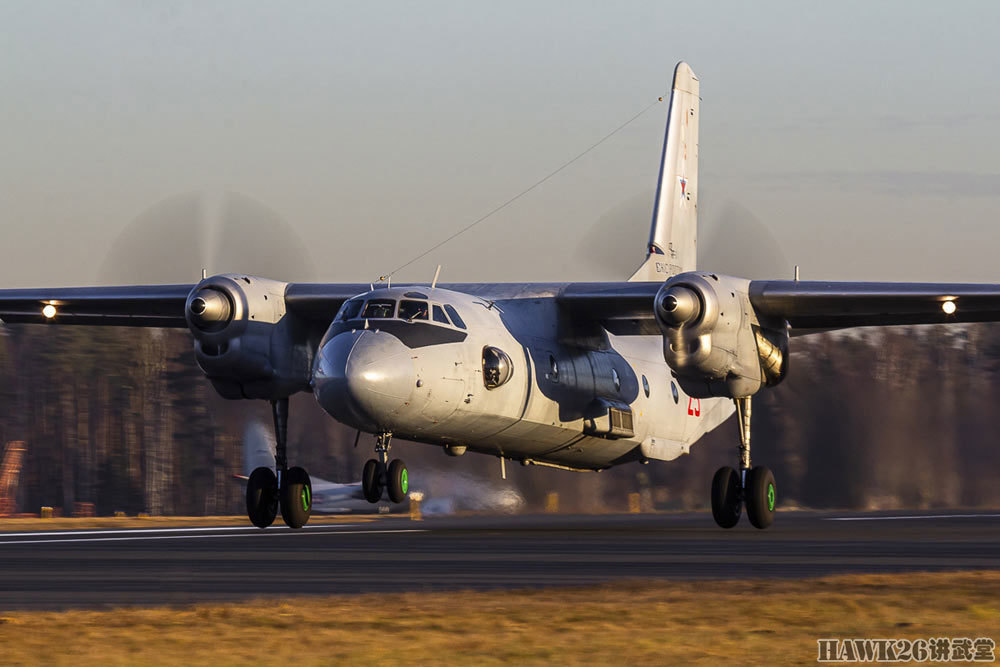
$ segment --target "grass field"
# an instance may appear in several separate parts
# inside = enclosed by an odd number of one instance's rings
[[[816,664],[818,637],[867,638],[990,637],[1000,641],[1000,572],[838,576],[808,580],[754,580],[694,582],[628,582],[585,588],[484,592],[380,594],[358,596],[308,597],[174,608],[120,609],[107,611],[21,612],[0,615],[0,662],[7,664],[289,664],[430,665],[531,664]]]

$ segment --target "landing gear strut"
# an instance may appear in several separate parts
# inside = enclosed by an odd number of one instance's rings
[[[365,498],[372,503],[376,503],[382,498],[383,490],[387,491],[390,500],[395,503],[404,501],[408,492],[408,472],[404,462],[398,458],[389,462],[388,457],[391,445],[392,432],[383,432],[378,434],[375,447],[375,451],[378,459],[369,459],[364,466],[362,476],[362,487]]]
[[[287,441],[288,397],[271,401],[276,440],[275,455],[275,471],[265,466],[255,469],[248,480],[246,500],[248,517],[255,526],[265,528],[273,523],[279,507],[284,521],[290,528],[300,528],[307,523],[311,515],[312,501],[311,481],[306,471],[300,467],[287,468]]]
[[[752,525],[760,530],[772,525],[775,510],[776,488],[773,473],[763,465],[751,468],[750,447],[751,397],[735,399],[740,436],[739,457],[739,472],[728,466],[719,469],[714,476],[712,486],[712,509],[714,519],[720,527],[731,528],[738,523],[743,505],[746,505],[747,515]]]

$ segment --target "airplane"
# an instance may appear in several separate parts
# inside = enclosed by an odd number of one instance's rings
[[[247,515],[253,526],[271,526],[279,510],[285,523],[295,529],[307,524],[312,509],[310,476],[301,466],[288,466],[287,435],[289,395],[309,391],[330,417],[375,437],[374,456],[362,467],[362,491],[368,502],[403,502],[410,487],[404,461],[389,457],[393,437],[443,448],[452,457],[472,452],[498,457],[503,471],[507,461],[574,471],[600,471],[614,466],[673,460],[687,453],[698,438],[737,415],[738,460],[718,470],[711,481],[712,515],[721,528],[737,526],[745,506],[748,521],[759,530],[772,525],[778,501],[773,472],[751,460],[751,412],[753,396],[788,376],[790,338],[820,331],[862,326],[1000,321],[1000,285],[750,280],[696,268],[700,81],[684,61],[674,72],[646,259],[629,279],[617,282],[465,284],[326,284],[298,284],[242,274],[205,275],[197,284],[0,290],[0,316],[5,322],[187,328],[193,337],[195,359],[218,393],[228,399],[268,400],[271,404],[276,442],[275,465],[255,468],[247,483]]]

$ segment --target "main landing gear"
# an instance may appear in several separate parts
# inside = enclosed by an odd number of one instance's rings
[[[375,450],[378,459],[370,459],[365,463],[362,474],[362,487],[365,498],[371,503],[377,503],[382,497],[384,490],[392,502],[399,503],[405,500],[408,489],[408,472],[404,462],[398,458],[388,462],[388,455],[391,444],[391,433],[384,432],[377,435]]]
[[[751,468],[750,457],[750,435],[751,397],[735,399],[740,433],[739,462],[740,468],[739,472],[728,466],[720,468],[715,474],[712,484],[712,510],[715,521],[722,528],[732,528],[738,523],[743,505],[746,505],[748,518],[753,526],[759,529],[768,528],[772,523],[774,518],[776,497],[776,489],[774,477],[770,470],[762,465]]]
[[[251,474],[248,481],[246,495],[247,514],[251,522],[259,528],[266,528],[273,523],[279,508],[284,521],[290,528],[300,528],[307,523],[311,515],[312,501],[311,481],[306,471],[300,467],[288,468],[286,454],[287,438],[288,398],[271,401],[276,436],[275,467],[277,474],[268,467],[258,467]]]

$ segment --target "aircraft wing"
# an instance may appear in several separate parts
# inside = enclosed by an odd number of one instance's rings
[[[196,285],[192,284],[163,285],[13,289],[0,290],[0,320],[6,323],[56,323],[60,324],[187,328],[184,309],[188,295]],[[328,325],[344,301],[351,297],[369,290],[369,284],[324,284],[290,283],[286,289],[286,306],[289,311],[307,320],[315,320]],[[42,311],[48,304],[55,307],[55,315],[50,319]]]
[[[15,289],[0,290],[0,320],[6,323],[44,323],[50,321],[62,324],[158,327],[186,327],[184,307],[187,298],[194,285],[150,285],[139,286]],[[44,316],[43,309],[48,305],[55,306],[55,314],[51,319]]]
[[[795,329],[839,328],[866,326],[1000,321],[1000,284],[905,283],[782,281],[751,281],[749,298],[757,312],[766,316],[784,319]],[[944,310],[946,301],[955,304],[952,314]]]
[[[1000,285],[991,284],[841,282],[772,280],[750,282],[749,298],[758,315],[787,321],[792,329],[792,335],[809,333],[817,329],[835,329],[864,326],[1000,321]],[[597,319],[612,333],[620,335],[653,335],[661,333],[654,318],[654,298],[662,283],[622,283],[572,283],[563,288],[557,298],[562,306],[578,317]],[[943,304],[949,301],[955,304],[954,313],[945,312]]]

